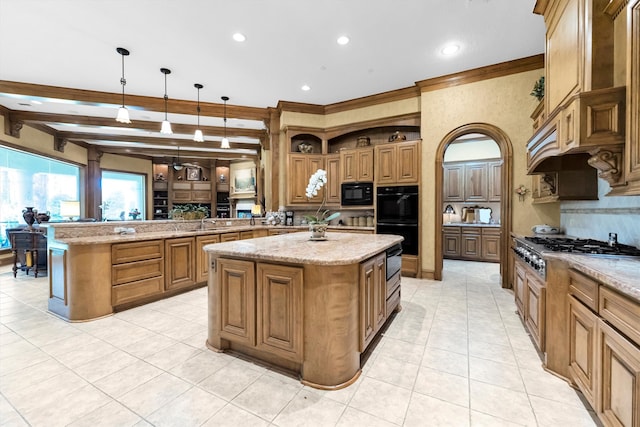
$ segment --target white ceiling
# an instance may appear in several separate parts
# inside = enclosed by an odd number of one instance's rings
[[[277,106],[278,100],[325,105],[412,86],[416,81],[543,53],[545,28],[542,16],[532,14],[534,0],[167,0],[0,0],[0,80],[120,93],[121,59],[115,47],[126,47],[131,53],[125,60],[126,94],[163,97],[165,76],[158,70],[164,66],[173,72],[166,78],[169,99],[196,100],[195,82],[203,84],[200,101],[220,104],[222,95],[230,96],[229,104],[260,108]],[[10,109],[115,117],[113,106],[93,106],[46,103],[40,106],[24,105],[25,100],[0,94],[0,104]],[[157,113],[131,109],[132,120],[163,120]],[[454,56],[444,57],[439,50],[450,41],[460,44],[460,51]],[[227,123],[229,127],[261,128],[263,124],[247,120]],[[220,117],[202,117],[201,124],[222,127]],[[232,34],[240,31],[248,38],[243,44],[233,41]],[[352,41],[343,47],[335,42],[339,35],[347,35]],[[173,115],[170,120],[194,121],[194,117]],[[302,84],[310,85],[311,91],[301,91]]]

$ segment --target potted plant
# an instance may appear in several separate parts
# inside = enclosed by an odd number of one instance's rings
[[[535,97],[538,101],[540,101],[544,98],[545,88],[545,77],[541,76],[537,82],[535,83],[532,91],[530,95]]]
[[[328,224],[331,220],[336,218],[340,215],[339,211],[329,215],[329,210],[322,210],[326,200],[326,193],[323,197],[321,204],[316,213],[316,215],[303,215],[309,225],[311,233],[311,240],[321,240],[325,239],[325,235]],[[326,170],[318,169],[310,178],[306,191],[306,197],[310,199],[318,194],[318,191],[327,183],[327,175]]]
[[[186,204],[182,205],[175,205],[169,212],[169,218],[173,219],[190,220],[200,219],[208,217],[209,209],[205,206],[198,205],[194,204]]]

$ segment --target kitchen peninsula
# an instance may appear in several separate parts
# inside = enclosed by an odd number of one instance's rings
[[[329,233],[326,241],[310,241],[308,231],[283,235],[208,245],[203,248],[209,254],[208,331],[207,346],[214,351],[231,350],[279,367],[299,376],[304,384],[320,389],[338,389],[353,383],[360,374],[361,357],[391,314],[400,307],[400,271],[386,278],[387,250],[402,241],[402,236]]]

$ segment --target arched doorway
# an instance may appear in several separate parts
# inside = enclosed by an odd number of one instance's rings
[[[435,217],[435,268],[434,275],[437,280],[441,280],[443,267],[442,240],[442,227],[443,223],[442,214],[443,195],[442,191],[443,185],[443,170],[444,154],[448,146],[455,140],[467,134],[483,134],[492,139],[498,145],[503,163],[501,174],[502,199],[500,209],[501,226],[500,269],[502,287],[509,287],[508,268],[509,235],[511,228],[511,206],[512,200],[511,193],[512,183],[513,153],[511,141],[501,129],[486,123],[471,123],[459,127],[448,133],[439,144],[436,154],[436,174]]]

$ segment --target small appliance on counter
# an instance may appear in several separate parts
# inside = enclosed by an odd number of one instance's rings
[[[294,224],[294,211],[286,211],[285,214],[285,225],[288,226],[293,226]]]

